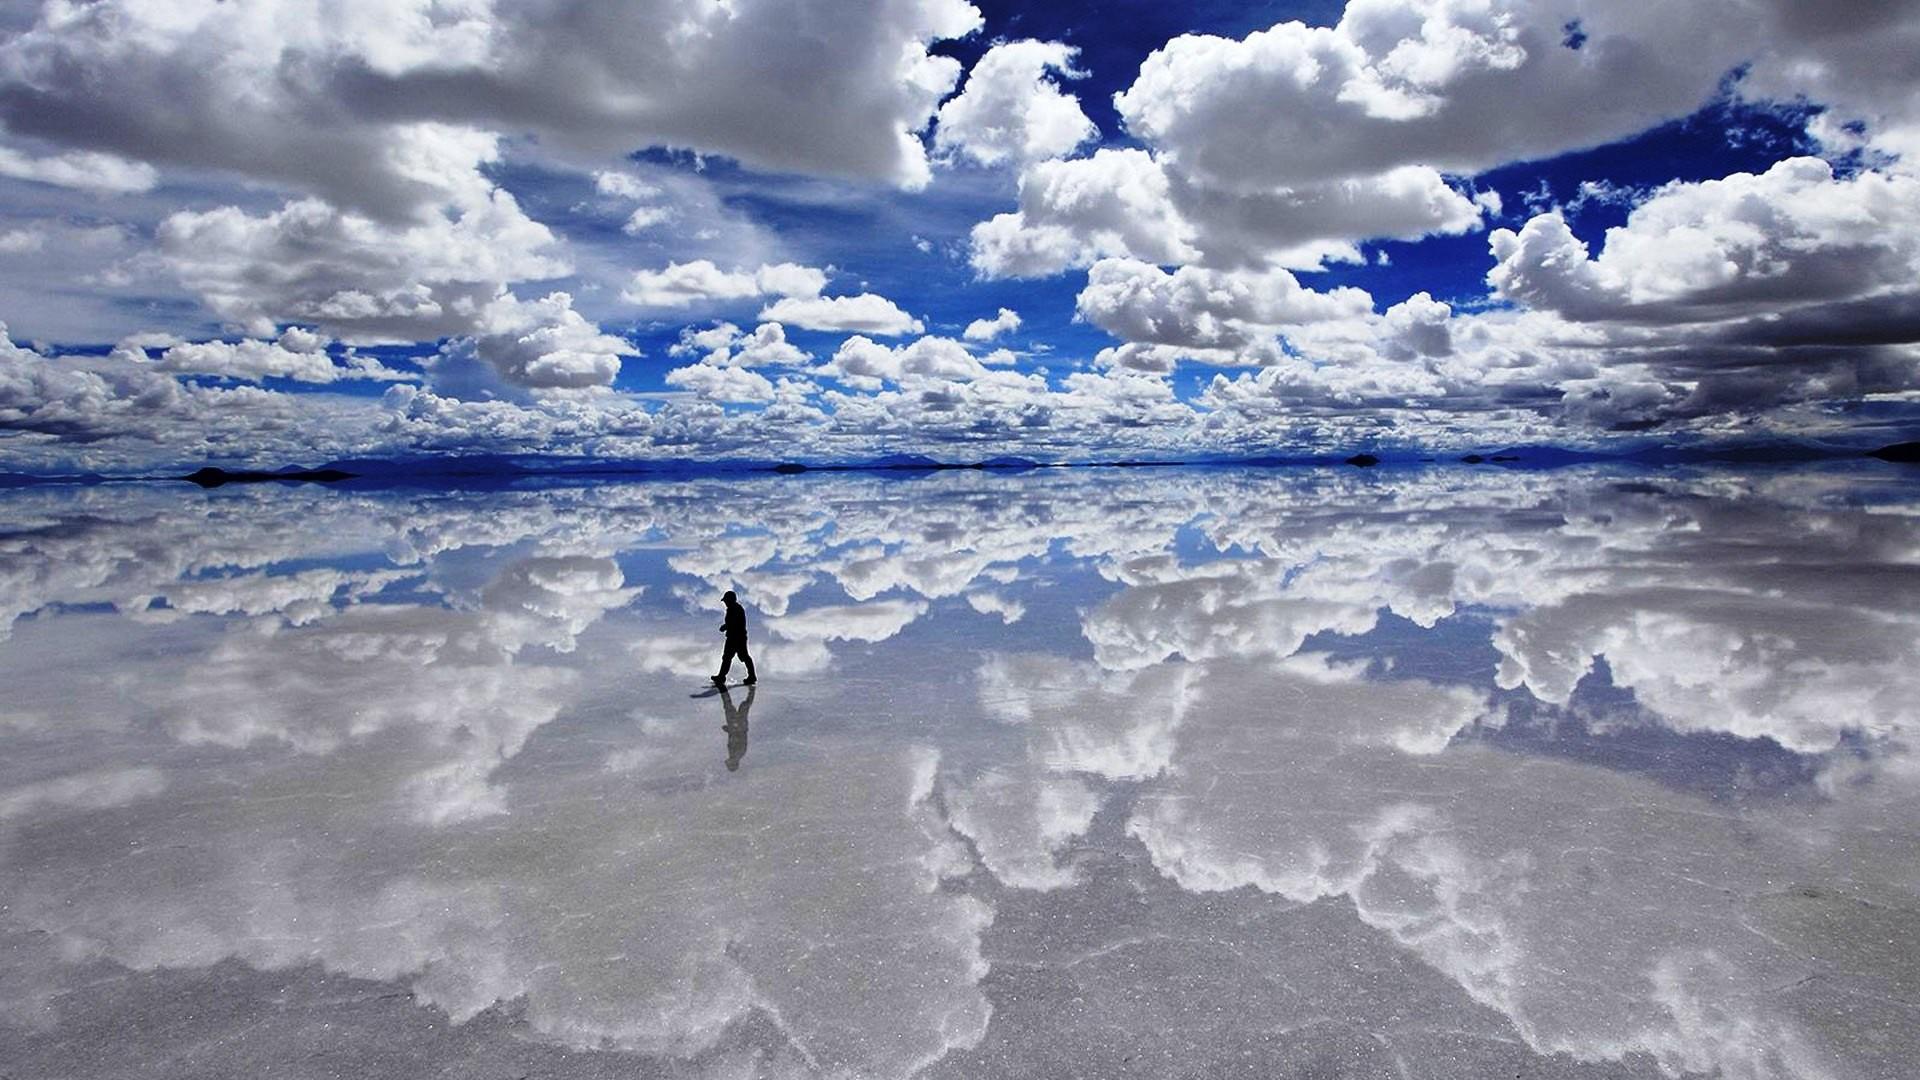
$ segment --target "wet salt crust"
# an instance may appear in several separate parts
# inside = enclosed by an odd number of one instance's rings
[[[0,1062],[23,1076],[918,1076],[1904,1077],[1920,1052],[1920,486],[1895,467],[1769,471],[1200,470],[945,473],[912,480],[841,474],[483,492],[50,487],[0,493]],[[747,604],[760,684],[713,693],[720,591]]]

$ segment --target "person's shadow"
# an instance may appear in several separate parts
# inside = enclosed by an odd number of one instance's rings
[[[725,712],[725,721],[723,728],[727,734],[727,753],[726,766],[729,771],[737,771],[748,749],[749,725],[749,712],[754,699],[755,687],[748,686],[744,699],[736,706],[728,689],[723,687],[718,690]]]

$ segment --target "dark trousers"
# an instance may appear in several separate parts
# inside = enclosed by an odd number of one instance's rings
[[[737,639],[730,637],[726,640],[719,672],[720,677],[725,678],[736,655],[745,666],[748,679],[755,678],[753,661],[748,652],[746,639],[742,637]]]

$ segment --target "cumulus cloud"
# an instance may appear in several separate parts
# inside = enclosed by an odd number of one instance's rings
[[[1021,317],[1014,310],[1002,307],[993,319],[976,319],[969,323],[963,332],[963,338],[969,341],[989,342],[1006,333],[1010,333],[1018,329],[1022,322]]]
[[[329,383],[346,379],[392,381],[412,379],[417,376],[388,367],[374,358],[350,353],[337,365],[329,354],[327,337],[291,326],[274,341],[247,339],[237,342],[212,341],[169,345],[154,364],[155,369],[177,374],[203,374],[255,382],[271,376],[309,383]],[[138,363],[146,358],[145,350],[135,341],[117,346],[113,355]]]
[[[294,201],[266,215],[252,215],[237,207],[178,212],[163,220],[156,236],[158,262],[225,321],[256,337],[272,337],[277,325],[296,321],[349,341],[414,341],[471,332],[485,306],[511,282],[555,278],[571,270],[551,229],[528,218],[511,195],[473,174],[445,203],[417,220],[389,223],[309,198]],[[492,153],[490,142],[464,147],[476,161]]]
[[[927,53],[931,43],[968,34],[981,24],[978,10],[959,0],[876,0],[870,3],[755,4],[725,12],[683,0],[660,0],[615,11],[583,7],[554,11],[526,3],[442,8],[428,3],[332,14],[273,4],[240,15],[218,8],[182,12],[129,1],[49,10],[0,47],[0,118],[12,133],[86,151],[168,166],[221,170],[314,193],[333,203],[385,216],[420,206],[423,181],[389,151],[394,126],[420,122],[538,137],[561,151],[612,158],[646,146],[682,147],[733,156],[755,167],[876,179],[907,186],[925,184],[929,172],[918,133],[959,77],[959,63]]]
[[[1170,195],[1179,213],[1193,223],[1197,246],[1209,263],[1233,266],[1270,264],[1315,270],[1327,262],[1361,262],[1357,243],[1367,239],[1417,240],[1430,235],[1456,235],[1477,229],[1487,214],[1498,210],[1497,194],[1462,194],[1431,166],[1408,165],[1374,175],[1337,182],[1253,192],[1227,192],[1196,183],[1176,170],[1170,170]]]
[[[1372,299],[1364,291],[1346,286],[1324,294],[1302,287],[1293,274],[1281,268],[1255,273],[1214,271],[1184,266],[1171,273],[1135,260],[1107,259],[1094,264],[1076,301],[1077,315],[1127,342],[1232,351],[1273,335],[1281,326],[1325,320],[1359,318],[1372,312]]]
[[[750,333],[743,333],[738,326],[727,322],[718,322],[706,329],[684,328],[677,343],[668,349],[671,356],[702,355],[702,363],[723,367],[791,367],[800,365],[811,359],[811,354],[788,341],[784,327],[778,322],[761,323]]]
[[[1463,173],[1609,141],[1691,111],[1708,98],[1751,43],[1737,4],[1714,2],[1693,6],[1680,18],[1658,4],[1632,3],[1595,8],[1562,0],[1468,1],[1432,6],[1405,0],[1357,0],[1331,28],[1286,22],[1237,40],[1208,35],[1181,35],[1154,52],[1114,104],[1131,132],[1177,162],[1184,175],[1211,189],[1250,192],[1375,176],[1409,164]],[[1585,39],[1578,49],[1566,44],[1568,23],[1577,20]]]
[[[156,185],[158,171],[144,162],[128,160],[114,155],[87,151],[73,151],[42,157],[32,157],[12,147],[0,146],[0,176],[74,188],[96,193],[144,192]]]
[[[18,366],[17,422],[36,437],[8,443],[9,461],[119,461],[219,444],[278,454],[306,430],[325,446],[559,447],[646,454],[667,446],[738,452],[747,433],[720,404],[757,402],[783,435],[840,452],[949,445],[1054,453],[1095,444],[1267,451],[1323,440],[1598,439],[1617,429],[1679,433],[1835,429],[1837,401],[1906,410],[1920,397],[1914,162],[1920,158],[1920,107],[1910,56],[1920,20],[1884,5],[1714,0],[1688,6],[1567,0],[1352,0],[1332,27],[1288,22],[1239,37],[1184,34],[1156,48],[1114,103],[1131,145],[1086,149],[1099,134],[1072,94],[1078,56],[1064,40],[992,42],[965,80],[937,44],[982,26],[963,0],[809,0],[797,5],[650,0],[613,11],[419,2],[326,15],[271,2],[239,11],[107,1],[23,10],[0,42],[0,178],[22,203],[0,226],[0,301],[37,340],[104,342],[163,327],[176,337],[120,350],[124,371],[80,355]],[[1014,205],[972,227],[967,254],[981,278],[1034,277],[1087,268],[1076,314],[1117,341],[1040,382],[923,335],[918,294],[825,296],[829,268],[774,260],[794,248],[747,208],[775,189],[795,207],[906,205],[820,177],[847,177],[912,189],[929,178],[927,151],[1017,177]],[[1724,99],[1795,103],[1819,152],[1747,174],[1649,189],[1574,179],[1566,216],[1594,203],[1641,204],[1603,242],[1548,214],[1493,235],[1492,308],[1437,281],[1378,315],[1348,289],[1305,289],[1288,273],[1384,257],[1368,241],[1461,235],[1500,219],[1500,198],[1476,174],[1629,136]],[[611,391],[629,346],[598,329],[616,295],[648,312],[760,317],[751,331],[675,354],[724,372],[680,370],[668,401]],[[418,345],[430,385],[375,403],[267,392],[219,399],[145,378],[155,374],[306,383],[398,377],[356,350],[372,343]],[[821,370],[844,376],[834,387],[731,373],[810,364],[788,330],[855,334]],[[1262,369],[1167,393],[1151,381],[1190,361]],[[1019,317],[1008,309],[966,325],[963,342],[1002,341]],[[233,433],[161,431],[218,413],[238,416]],[[333,341],[322,351],[279,344],[289,326]]]
[[[287,437],[293,431],[314,434],[297,418],[317,422],[338,412],[333,402],[296,405],[290,397],[247,386],[227,388],[186,384],[147,365],[131,363],[124,357],[54,358],[12,344],[0,323],[0,428],[35,437],[13,451],[24,465],[46,467],[88,461],[96,446],[112,444],[116,449],[100,463],[128,471],[145,464],[201,454],[218,438],[247,455],[275,445],[304,454],[326,444],[326,433],[301,445]],[[49,460],[30,455],[38,449],[52,456]]]
[[[824,271],[794,263],[764,264],[755,270],[723,271],[710,260],[698,259],[686,263],[674,262],[659,271],[636,271],[621,298],[631,304],[653,308],[675,308],[714,305],[772,295],[790,298],[816,298],[827,282]]]
[[[532,389],[578,389],[611,384],[621,367],[621,356],[638,352],[625,340],[605,334],[573,309],[571,295],[559,291],[536,301],[524,302],[505,295],[485,308],[479,334],[473,340],[474,353],[509,383]]]
[[[984,363],[957,340],[935,336],[923,337],[907,345],[891,347],[880,344],[857,334],[841,345],[830,362],[819,370],[820,374],[834,377],[852,386],[876,389],[883,383],[898,383],[911,377],[965,380],[984,378],[990,373]]]
[[[1458,192],[1431,166],[1403,166],[1378,175],[1316,185],[1243,191],[1208,188],[1184,174],[1176,162],[1139,149],[1101,150],[1087,158],[1042,162],[1021,173],[1018,211],[977,224],[970,235],[974,267],[988,277],[1042,277],[1108,257],[1130,257],[1161,264],[1200,262],[1225,266],[1283,266],[1313,269],[1330,260],[1359,261],[1358,241],[1371,238],[1417,239],[1430,234],[1457,234],[1477,227],[1492,203]]]
[[[1072,95],[1064,93],[1049,73],[1070,79],[1084,76],[1072,66],[1077,50],[1060,42],[1044,42],[1027,39],[995,44],[975,64],[961,93],[945,102],[938,110],[934,149],[964,156],[983,166],[993,166],[1008,162],[1022,164],[1064,156],[1099,135]]]
[[[788,296],[764,308],[758,316],[760,320],[793,324],[809,330],[854,332],[890,336],[922,332],[924,325],[889,299],[868,293],[851,296],[829,297],[805,297]]]
[[[1579,319],[1616,319],[1658,323],[1719,321],[1898,293],[1911,295],[1920,266],[1920,178],[1870,171],[1839,179],[1826,160],[1794,157],[1757,174],[1737,173],[1721,179],[1668,185],[1632,209],[1626,224],[1608,230],[1601,253],[1594,258],[1557,213],[1535,216],[1518,232],[1502,228],[1490,236],[1496,265],[1488,274],[1497,295]]]
[[[975,268],[988,277],[1023,277],[1046,276],[1105,257],[1130,257],[1161,264],[1189,262],[1197,257],[1191,227],[1172,205],[1167,177],[1148,152],[1130,149],[1100,149],[1088,158],[1041,162],[1023,171],[1019,179],[1019,209],[973,226],[970,258]]]
[[[774,400],[774,386],[765,376],[745,368],[708,365],[703,363],[675,369],[665,375],[664,380],[669,385],[688,390],[704,400],[733,403],[765,403]]]
[[[787,341],[783,325],[777,322],[762,323],[751,333],[744,333],[732,323],[720,322],[706,329],[685,328],[669,353],[676,356],[700,355],[700,362],[669,371],[664,377],[667,384],[692,392],[698,399],[720,403],[767,404],[782,400],[794,408],[807,409],[806,397],[818,388],[802,379],[782,378],[777,384],[753,369],[763,367],[796,367],[812,359],[810,354]]]
[[[595,190],[600,194],[636,202],[642,201],[660,195],[660,189],[630,172],[611,170],[599,170],[594,173]]]
[[[1501,229],[1490,238],[1496,265],[1487,276],[1497,295],[1551,313],[1598,337],[1599,355],[1616,368],[1636,364],[1668,389],[1639,414],[1657,418],[1771,407],[1802,400],[1911,390],[1917,384],[1911,346],[1920,340],[1920,296],[1913,284],[1920,267],[1920,188],[1907,174],[1867,171],[1841,179],[1824,160],[1796,157],[1763,172],[1663,187],[1630,213],[1626,224],[1610,229],[1597,257],[1556,212],[1537,215],[1518,231]]]

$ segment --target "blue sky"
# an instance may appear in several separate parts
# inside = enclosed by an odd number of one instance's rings
[[[1354,0],[1350,3],[1021,5],[912,0],[562,5],[417,0],[319,17],[304,4],[103,1],[10,9],[0,29],[0,470],[125,472],[204,461],[274,465],[349,456],[484,453],[831,460],[910,451],[963,461],[1011,452],[1049,460],[1429,447],[1783,438],[1866,445],[1913,435],[1920,278],[1920,16],[1886,4],[1743,0]]]

